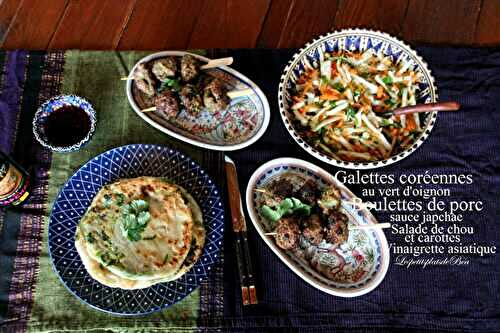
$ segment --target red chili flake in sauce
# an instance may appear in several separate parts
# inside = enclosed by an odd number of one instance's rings
[[[53,111],[47,116],[47,120],[45,124],[45,132],[49,143],[55,146],[60,146],[64,147],[76,144],[85,138],[85,136],[89,133],[91,126],[91,121],[89,115],[82,109],[76,106],[68,105]]]

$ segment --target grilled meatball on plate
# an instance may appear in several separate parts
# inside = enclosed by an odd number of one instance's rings
[[[162,58],[153,61],[152,66],[152,71],[158,80],[163,82],[167,80],[176,76],[177,72],[177,61],[175,57],[168,57]]]

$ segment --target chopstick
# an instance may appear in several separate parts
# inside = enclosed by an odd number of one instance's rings
[[[243,213],[241,198],[237,177],[236,168],[233,161],[226,156],[225,168],[227,177],[227,185],[231,211],[235,250],[238,264],[238,270],[242,294],[242,299],[243,305],[258,304],[257,291],[255,285],[255,280],[250,253],[248,242],[246,223]]]

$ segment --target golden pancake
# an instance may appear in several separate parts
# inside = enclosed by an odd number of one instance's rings
[[[148,177],[139,177],[132,179],[123,179],[112,184],[104,186],[96,195],[89,208],[79,224],[76,243],[81,251],[80,255],[96,262],[88,266],[94,266],[98,263],[108,271],[121,278],[147,281],[168,279],[175,275],[182,266],[190,250],[193,237],[193,217],[192,210],[184,198],[185,196],[179,187],[160,178]]]

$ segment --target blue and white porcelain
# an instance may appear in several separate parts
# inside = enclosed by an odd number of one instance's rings
[[[312,286],[328,294],[343,297],[354,297],[366,294],[374,289],[383,281],[388,269],[390,258],[388,243],[383,231],[379,229],[350,230],[347,242],[332,248],[326,254],[319,254],[323,267],[327,267],[330,277],[325,276],[312,267],[311,261],[303,258],[317,249],[311,248],[310,244],[300,243],[298,251],[285,251],[277,246],[273,235],[267,234],[273,231],[273,227],[259,212],[259,188],[264,188],[272,181],[283,174],[295,173],[307,179],[312,179],[321,190],[333,185],[341,191],[342,209],[349,219],[349,226],[378,224],[378,222],[368,209],[354,204],[356,197],[353,193],[333,176],[326,171],[308,162],[293,158],[277,158],[266,163],[256,170],[249,180],[246,192],[246,202],[248,213],[255,228],[261,237],[273,252],[296,274]],[[333,251],[337,251],[335,255],[331,255]]]
[[[33,121],[33,132],[36,139],[41,145],[55,152],[72,152],[78,150],[87,144],[95,130],[97,119],[96,113],[90,102],[83,98],[75,95],[60,95],[49,99],[40,106],[35,114]],[[45,133],[44,132],[44,125],[50,113],[66,105],[72,105],[80,108],[86,112],[90,120],[90,129],[86,136],[79,142],[73,145],[64,147],[51,145],[48,141]]]
[[[233,91],[250,89],[253,93],[232,99],[230,105],[224,110],[213,112],[204,109],[194,116],[183,110],[174,118],[166,120],[158,116],[153,112],[141,112],[141,110],[154,106],[153,100],[147,98],[136,88],[132,79],[127,80],[126,90],[128,101],[137,115],[152,126],[166,134],[193,145],[206,149],[222,151],[230,151],[242,149],[254,143],[265,133],[270,121],[270,109],[268,101],[265,95],[259,87],[247,77],[235,70],[227,66],[219,66],[205,71],[207,75],[217,78],[222,81],[229,91]],[[129,74],[131,78],[138,65],[158,59],[171,56],[176,57],[181,57],[188,54],[204,63],[211,59],[196,54],[179,51],[164,51],[149,55],[138,61]]]
[[[141,315],[161,310],[181,300],[196,289],[211,270],[212,266],[219,258],[223,240],[224,210],[220,192],[206,171],[185,154],[166,147],[155,145],[134,144],[115,148],[101,154],[86,163],[73,175],[63,187],[56,199],[50,216],[48,236],[49,251],[54,269],[62,282],[70,292],[83,302],[99,310],[118,315]],[[187,189],[201,207],[206,230],[206,240],[202,255],[190,271],[175,281],[157,284],[148,288],[135,290],[126,290],[108,287],[97,282],[87,273],[74,244],[76,227],[97,193],[103,186],[123,178],[131,178],[141,176],[167,177],[177,184]]]
[[[321,36],[308,43],[294,55],[285,68],[280,80],[278,95],[279,105],[281,117],[287,130],[293,138],[302,148],[315,157],[324,162],[340,167],[351,169],[369,169],[381,167],[397,162],[408,156],[413,152],[426,140],[434,126],[437,116],[437,112],[427,113],[424,124],[424,129],[413,145],[404,151],[385,160],[369,162],[352,162],[337,160],[308,144],[293,127],[292,122],[293,116],[289,110],[292,104],[291,93],[296,81],[305,70],[312,67],[317,68],[320,58],[324,52],[330,52],[346,50],[363,52],[369,49],[391,57],[393,61],[398,62],[402,61],[409,62],[414,71],[421,74],[423,80],[419,85],[419,90],[416,103],[429,103],[436,102],[438,98],[435,81],[425,61],[408,45],[394,37],[382,32],[363,29],[345,29]]]

